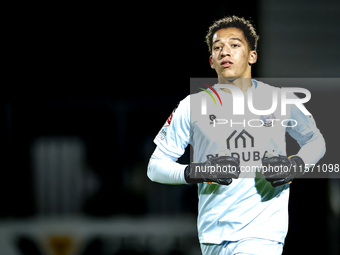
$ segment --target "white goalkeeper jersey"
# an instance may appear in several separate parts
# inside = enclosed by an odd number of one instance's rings
[[[258,115],[252,113],[246,103],[244,109],[244,114],[233,115],[233,102],[232,95],[220,89],[215,84],[214,88],[222,100],[215,101],[204,91],[188,96],[182,100],[166,122],[154,140],[157,147],[148,165],[148,175],[150,179],[161,183],[178,184],[185,183],[184,174],[185,165],[181,165],[175,162],[184,152],[189,142],[194,150],[193,162],[203,162],[213,157],[225,154],[240,158],[241,175],[228,186],[202,183],[197,184],[199,201],[197,223],[200,242],[218,244],[225,240],[234,241],[249,237],[254,237],[283,242],[288,231],[288,210],[289,184],[284,185],[274,188],[264,179],[262,174],[256,171],[261,165],[261,159],[266,151],[276,154],[286,155],[286,148],[285,135],[287,131],[298,142],[301,147],[297,155],[301,157],[306,164],[315,164],[325,154],[325,143],[322,135],[316,127],[313,117],[304,114],[297,106],[288,104],[285,116],[279,104],[270,114]],[[252,86],[243,94],[246,102],[248,96],[253,98],[252,104],[255,109],[271,109],[273,92],[280,96],[280,88],[274,87],[252,79]],[[213,96],[213,91],[209,90]]]

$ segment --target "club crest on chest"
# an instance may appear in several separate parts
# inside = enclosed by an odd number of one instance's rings
[[[273,112],[272,114],[266,115],[262,115],[261,114],[260,119],[263,123],[263,126],[268,127],[274,126],[273,125],[273,124],[276,119],[275,115],[274,114]]]

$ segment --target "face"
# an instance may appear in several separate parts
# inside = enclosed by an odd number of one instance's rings
[[[245,37],[242,30],[235,28],[219,29],[213,36],[212,54],[210,57],[210,65],[217,73],[220,83],[224,83],[227,81],[234,80],[238,78],[251,78],[251,68],[249,64],[254,64],[257,59],[257,54],[255,51],[251,51],[248,45]]]

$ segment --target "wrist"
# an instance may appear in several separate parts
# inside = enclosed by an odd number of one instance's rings
[[[196,172],[195,169],[197,167],[199,167],[203,164],[199,163],[192,163],[189,165],[187,165],[184,171],[184,177],[186,182],[189,183],[193,184],[200,183],[204,182],[205,180],[204,178],[200,178],[199,173],[200,172]]]
[[[191,183],[190,174],[190,165],[187,165],[184,171],[184,176],[185,180],[187,183]]]

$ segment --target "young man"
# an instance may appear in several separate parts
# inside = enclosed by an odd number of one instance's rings
[[[303,113],[304,106],[287,105],[286,113],[272,107],[272,95],[280,95],[281,89],[251,79],[251,66],[257,62],[257,43],[258,37],[252,24],[243,18],[232,16],[216,21],[209,29],[206,39],[211,55],[209,60],[211,67],[216,71],[219,83],[206,91],[219,96],[220,105],[216,106],[211,98],[202,99],[207,94],[205,91],[187,96],[178,105],[154,140],[157,146],[148,164],[148,177],[153,181],[166,184],[178,184],[197,183],[199,200],[198,230],[202,254],[281,254],[288,229],[288,209],[289,187],[292,180],[304,173],[305,164],[316,164],[325,152],[325,142],[312,117]],[[236,100],[233,94],[252,100],[253,109],[269,109],[266,115],[253,114],[255,111],[241,105],[235,110]],[[285,132],[295,138],[301,147],[296,155],[286,156]],[[194,163],[184,165],[176,162],[190,142],[194,151]],[[269,169],[280,169],[275,171]]]

